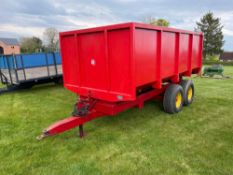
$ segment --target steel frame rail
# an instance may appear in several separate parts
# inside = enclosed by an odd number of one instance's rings
[[[154,89],[144,93],[140,95],[133,101],[116,103],[114,102],[109,102],[98,100],[94,106],[86,115],[82,116],[71,116],[65,119],[58,121],[51,125],[43,131],[41,135],[36,138],[39,140],[41,140],[46,137],[56,135],[54,134],[59,134],[79,126],[79,135],[81,138],[84,136],[83,125],[87,122],[99,117],[110,116],[114,116],[117,114],[133,107],[138,107],[139,109],[143,108],[144,104],[144,102],[153,99],[161,99],[157,97],[162,94],[163,94],[167,87],[167,85],[165,85],[160,89]]]

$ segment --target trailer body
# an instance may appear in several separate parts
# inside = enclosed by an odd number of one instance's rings
[[[85,96],[91,95],[94,98],[113,102],[122,101],[132,101],[136,99],[137,91],[142,87],[147,86],[151,86],[157,89],[161,89],[163,81],[179,81],[179,77],[184,75],[189,76],[193,73],[197,73],[201,70],[202,60],[202,51],[203,35],[199,33],[169,28],[158,27],[146,24],[136,23],[121,24],[106,26],[60,33],[60,40],[64,78],[64,84],[66,88],[80,95]]]

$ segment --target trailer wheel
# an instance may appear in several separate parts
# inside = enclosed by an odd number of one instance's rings
[[[166,90],[164,95],[163,102],[164,111],[168,113],[172,114],[180,112],[183,106],[183,88],[179,85],[175,84],[171,84]]]
[[[190,80],[182,80],[181,83],[182,88],[183,86],[184,94],[184,105],[187,106],[191,104],[193,100],[194,96],[194,85],[192,81]]]

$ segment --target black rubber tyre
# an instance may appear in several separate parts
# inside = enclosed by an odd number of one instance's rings
[[[168,113],[172,114],[180,112],[183,106],[183,89],[180,85],[176,84],[171,84],[166,90],[164,95],[163,102],[164,111]],[[179,95],[179,105],[177,105],[177,98]]]
[[[190,80],[182,80],[180,85],[181,85],[184,91],[184,99],[183,97],[184,101],[184,106],[188,106],[189,105],[193,102],[194,96],[194,85],[192,81]]]

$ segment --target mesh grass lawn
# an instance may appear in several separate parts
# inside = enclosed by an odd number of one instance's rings
[[[74,94],[66,90],[61,86],[48,85],[32,88],[34,89],[0,95],[0,175],[15,174],[29,175],[46,174],[53,175],[64,174],[68,175],[73,174],[159,174],[176,174],[180,175],[185,174],[206,174],[227,175],[233,174],[233,79],[217,79],[193,78],[196,87],[194,103],[189,107],[185,107],[179,114],[171,115],[164,113],[159,102],[147,102],[142,110],[134,108],[119,114],[115,117],[105,117],[94,120],[84,125],[87,136],[83,140],[76,136],[78,128],[60,135],[47,138],[39,143],[35,137],[45,128],[52,123],[67,116],[71,113],[76,97]],[[233,67],[225,67],[225,74],[233,77]]]

